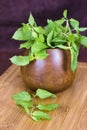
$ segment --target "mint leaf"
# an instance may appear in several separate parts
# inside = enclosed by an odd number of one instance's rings
[[[45,27],[46,34],[48,37],[49,32],[50,34],[51,32],[54,28],[54,22],[51,20],[47,20],[48,23]]]
[[[23,28],[22,26],[23,34],[23,36],[24,40],[28,40],[29,41],[34,40],[34,37],[32,35],[32,29],[29,25],[29,24],[22,23]]]
[[[63,14],[64,18],[67,18],[67,10],[64,10]]]
[[[41,43],[37,41],[37,42],[34,43],[31,48],[31,52],[34,54],[39,52],[44,49],[48,47],[48,46],[44,44],[46,43],[41,42],[43,43]]]
[[[34,60],[35,58],[35,56],[31,53],[30,52],[29,59],[30,62]]]
[[[61,44],[57,45],[56,46],[56,47],[62,49],[66,50],[70,50],[71,47],[66,46]]]
[[[79,28],[79,22],[76,20],[72,18],[71,17],[70,22],[71,26],[76,30]]]
[[[70,35],[69,33],[67,38],[70,43],[73,43],[75,40],[75,38],[73,34],[71,32]]]
[[[82,32],[87,30],[87,28],[79,28],[79,32],[80,30]]]
[[[47,44],[50,48],[51,46],[52,48],[51,43],[53,36],[53,30],[48,34],[47,39]]]
[[[21,66],[23,66],[29,64],[29,56],[12,56],[14,57],[10,58],[10,61],[14,64]]]
[[[24,29],[20,28],[19,29],[18,28],[12,37],[12,39],[19,40],[24,40],[23,34],[23,30]]]
[[[15,94],[11,97],[16,101],[20,101],[18,100],[25,101],[30,101],[31,99],[31,97],[29,93],[24,91],[20,92],[16,94]]]
[[[25,41],[28,40],[33,40],[35,38],[33,37],[32,36],[32,31],[29,25],[24,23],[22,23],[22,27],[18,29],[17,30],[14,34],[12,38],[12,39]]]
[[[39,117],[33,116],[31,114],[31,118],[35,121],[39,121],[41,120],[37,118]]]
[[[80,39],[81,45],[84,45],[82,46],[87,47],[87,37],[85,36],[81,36]]]
[[[28,20],[29,24],[33,26],[34,25],[36,25],[36,23],[32,14],[30,13],[29,19]]]
[[[46,57],[50,54],[47,54],[45,49],[41,50],[40,52],[36,53],[35,54],[35,58],[38,60],[42,60],[46,58],[48,58]]]
[[[52,93],[47,91],[48,90],[38,89],[37,88],[36,95],[37,96],[42,99],[49,98],[49,97],[56,98],[57,96],[56,95]]]
[[[55,104],[49,104],[45,105],[40,103],[40,105],[39,103],[37,107],[39,110],[50,111],[55,110],[58,106],[58,104],[53,103]]]
[[[22,107],[23,107],[27,114],[29,114],[29,108],[33,108],[33,102],[31,101],[25,101],[17,100],[16,103]]]
[[[50,19],[47,19],[47,23],[50,24],[54,22]]]
[[[28,114],[29,114],[29,108],[33,107],[33,103],[31,101],[31,97],[29,93],[24,91],[23,92],[19,92],[19,93],[13,95],[12,97],[16,102],[17,104],[23,107]]]
[[[24,48],[29,49],[32,45],[34,43],[27,41],[29,42],[21,43],[20,45],[20,49]]]
[[[55,21],[54,20],[56,28],[61,29],[62,29],[62,25],[66,20],[63,18],[60,19]]]
[[[38,39],[38,35],[33,29],[32,31],[32,36],[34,39],[34,41],[37,37]]]
[[[39,34],[39,36],[37,40],[37,41],[42,43],[45,42],[45,39],[43,34]],[[45,45],[47,46],[46,43]]]
[[[70,50],[71,54],[71,70],[74,71],[75,71],[77,67],[77,62],[78,64],[77,60],[78,62],[77,57],[78,59],[78,54],[75,50],[71,48]]]
[[[41,111],[34,111],[32,115],[32,119],[36,121],[45,120],[50,120],[51,118],[48,114]]]
[[[45,29],[40,26],[36,27],[34,27],[34,30],[39,34],[46,34],[46,33]]]
[[[54,42],[59,43],[63,43],[67,42],[66,39],[61,39],[63,38],[59,39],[61,38],[55,38],[51,41]]]

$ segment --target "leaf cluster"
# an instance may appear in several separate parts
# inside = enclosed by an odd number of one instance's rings
[[[23,107],[27,114],[29,114],[33,120],[37,121],[44,120],[50,120],[51,118],[49,114],[45,112],[47,112],[52,111],[58,108],[58,104],[54,103],[50,104],[46,104],[38,103],[37,100],[36,102],[37,98],[44,99],[48,98],[52,97],[50,98],[54,98],[58,97],[56,95],[52,93],[47,91],[48,90],[38,89],[37,88],[36,94],[31,94],[25,91],[19,92],[13,95],[12,97],[16,102],[16,103],[22,107]]]
[[[22,27],[19,28],[14,34],[12,38],[16,40],[19,40],[23,42],[20,45],[20,49],[24,48],[29,50],[29,52],[27,56],[15,56],[10,59],[12,63],[22,66],[29,64],[30,62],[34,60],[34,59],[39,60],[45,59],[48,55],[46,51],[46,49],[53,48],[59,48],[65,50],[69,50],[71,55],[71,70],[74,71],[75,71],[77,66],[78,56],[80,48],[81,44],[82,45],[85,47],[87,47],[87,37],[82,35],[81,36],[81,32],[86,31],[87,29],[87,28],[80,28],[79,25],[79,21],[76,21],[78,20],[72,18],[68,19],[67,16],[67,10],[64,10],[63,15],[63,16],[61,19],[53,21],[48,19],[47,21],[47,25],[44,27],[38,26],[35,21],[31,13],[30,15],[27,24],[23,23],[22,22]]]

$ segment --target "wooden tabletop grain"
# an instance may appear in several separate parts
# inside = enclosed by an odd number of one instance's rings
[[[50,114],[52,118],[50,121],[44,121],[36,122],[31,119],[24,111],[21,107],[17,106],[15,102],[11,99],[12,95],[18,92],[26,90],[27,92],[28,90],[28,88],[26,88],[21,78],[20,72],[20,68],[18,66],[14,65],[11,66],[0,78],[0,130],[87,130],[87,63],[79,63],[78,66],[75,79],[72,85],[66,90],[56,94],[58,95],[57,99],[49,100],[46,102],[52,102],[59,103],[60,107],[56,110],[50,113]]]

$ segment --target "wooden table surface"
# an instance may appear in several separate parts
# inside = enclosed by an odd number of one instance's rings
[[[78,66],[75,79],[72,85],[66,90],[62,92],[56,94],[59,96],[55,99],[51,100],[51,102],[59,103],[60,105],[60,107],[56,110],[50,113],[50,114],[52,118],[50,121],[44,121],[36,122],[31,119],[25,112],[22,108],[16,105],[15,101],[12,100],[12,95],[18,92],[26,90],[27,92],[28,90],[25,86],[21,78],[20,72],[20,68],[18,66],[14,65],[11,66],[0,78],[0,130],[87,130],[87,63],[79,63]],[[49,101],[46,102],[50,102],[50,99]]]

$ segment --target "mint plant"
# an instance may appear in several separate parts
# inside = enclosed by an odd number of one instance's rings
[[[85,47],[87,47],[87,37],[80,34],[82,32],[87,30],[87,28],[80,28],[79,25],[79,21],[76,21],[78,20],[72,18],[68,19],[67,14],[67,10],[64,10],[63,15],[63,16],[61,19],[54,21],[48,19],[47,21],[47,25],[44,27],[38,26],[35,21],[31,13],[30,16],[28,20],[28,23],[22,23],[22,27],[19,28],[14,34],[12,38],[16,40],[19,40],[23,42],[20,45],[20,49],[24,48],[28,50],[29,52],[27,56],[12,56],[14,57],[10,58],[11,62],[20,66],[24,66],[28,64],[32,61],[36,59],[37,60],[42,60],[46,58],[47,58],[48,54],[47,55],[46,49],[53,48],[51,49],[58,48],[65,50],[69,50],[71,55],[71,70],[74,71],[76,70],[77,66],[78,56],[80,48],[81,45]]]
[[[55,103],[49,104],[43,104],[38,102],[37,99],[38,98],[43,99],[50,98],[54,98],[58,97],[54,94],[45,90],[41,89],[37,89],[36,94],[31,94],[25,91],[20,92],[13,95],[12,98],[16,101],[17,105],[19,105],[24,108],[24,109],[28,115],[30,115],[31,118],[36,121],[45,120],[50,120],[51,118],[49,114],[48,113],[45,113],[47,112],[51,111],[52,111],[58,108],[59,105]],[[47,111],[45,112],[42,111]]]

